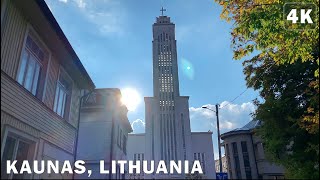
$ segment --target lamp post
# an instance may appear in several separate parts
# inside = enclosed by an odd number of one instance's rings
[[[219,162],[220,172],[222,172],[222,160],[221,156],[220,137],[220,132],[219,121],[219,117],[218,112],[219,104],[217,104],[215,105],[216,109],[217,110],[213,110],[207,107],[208,106],[204,106],[201,108],[206,109],[207,109],[211,111],[216,113],[217,121],[217,126],[218,142],[219,158]]]

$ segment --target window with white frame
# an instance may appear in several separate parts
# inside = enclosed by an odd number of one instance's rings
[[[17,169],[20,169],[22,165],[23,160],[27,160],[31,161],[33,158],[34,153],[35,149],[35,143],[32,141],[28,139],[22,137],[16,134],[14,134],[10,132],[6,137],[4,146],[3,153],[1,160],[1,179],[26,179],[30,178],[30,174],[25,173],[21,174],[13,174],[13,171],[9,174],[6,173],[6,161],[11,160],[9,161],[17,160],[17,162],[15,166]]]
[[[54,105],[54,112],[55,112],[60,116],[67,119],[69,114],[70,102],[71,98],[72,82],[71,80],[65,71],[61,68],[60,67],[60,71],[58,80],[56,88],[55,98]]]
[[[22,55],[20,65],[17,76],[17,81],[29,91],[34,95],[37,95],[39,87],[40,82],[41,78],[42,80],[41,75],[43,76],[46,68],[48,54],[44,49],[40,47],[39,43],[36,42],[34,37],[29,34],[26,39],[25,47],[22,51]]]

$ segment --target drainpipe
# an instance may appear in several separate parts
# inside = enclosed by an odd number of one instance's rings
[[[250,134],[252,146],[254,158],[255,163],[256,167],[256,172],[258,177],[256,178],[259,178],[259,172],[257,162],[255,151],[254,147],[253,136],[252,132],[250,132]]]
[[[109,164],[109,179],[111,179],[112,175],[111,171],[112,165],[111,167],[112,163],[112,158],[113,148],[114,150],[113,146],[114,142],[113,143],[114,139],[114,119],[113,114],[114,116],[114,109],[112,112],[112,121],[111,136],[111,142],[110,149]]]

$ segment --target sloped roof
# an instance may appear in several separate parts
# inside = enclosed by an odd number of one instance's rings
[[[260,126],[261,126],[261,121],[259,120],[253,120],[247,123],[247,124],[240,128],[237,128],[228,132],[222,134],[221,137],[222,138],[226,137],[224,136],[232,135],[240,133],[248,133],[252,131],[250,130],[252,130]]]
[[[73,58],[74,62],[78,67],[80,71],[84,76],[84,78],[87,82],[92,88],[95,88],[95,85],[92,80],[88,73],[81,62],[78,56],[71,45],[69,41],[62,30],[60,26],[51,12],[51,11],[48,6],[44,0],[40,1],[36,1],[46,17],[53,27],[58,35],[64,43],[66,48]]]
[[[261,121],[259,120],[253,120],[251,121],[244,126],[240,128],[237,128],[231,131],[236,131],[247,130],[251,130],[256,128],[260,126],[261,125]]]

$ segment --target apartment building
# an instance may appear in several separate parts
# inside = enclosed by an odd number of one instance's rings
[[[1,0],[1,162],[1,179],[6,178],[32,178],[39,179],[54,178],[58,179],[63,178],[72,178],[71,174],[48,174],[44,173],[40,175],[28,174],[6,174],[5,160],[18,160],[16,167],[21,167],[21,160],[57,160],[61,161],[68,160],[74,162],[75,152],[75,145],[77,137],[77,133],[80,98],[83,94],[84,90],[93,90],[95,86],[80,61],[45,2],[42,0],[33,1],[17,0]]]

